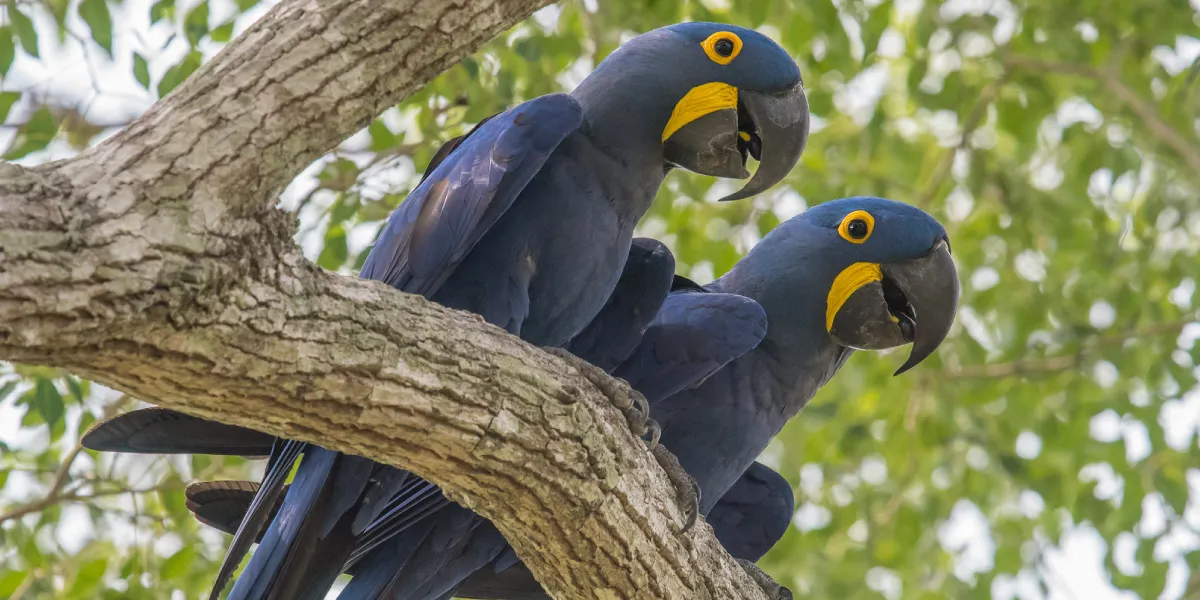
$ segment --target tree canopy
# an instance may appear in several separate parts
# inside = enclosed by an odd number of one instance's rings
[[[439,144],[492,113],[536,95],[569,89],[624,38],[684,19],[722,21],[760,29],[784,45],[802,67],[815,122],[808,149],[786,184],[747,203],[715,203],[734,184],[683,173],[672,173],[639,233],[669,243],[681,273],[703,283],[726,271],[762,234],[807,206],[842,196],[875,195],[917,204],[947,224],[964,289],[958,326],[934,357],[903,377],[891,377],[902,353],[856,355],[779,437],[762,459],[794,483],[797,509],[793,527],[760,565],[803,598],[1070,598],[1120,589],[1146,599],[1200,596],[1200,452],[1200,355],[1194,267],[1200,239],[1200,4],[1149,0],[1123,2],[893,1],[566,0],[539,12],[455,66],[317,162],[286,190],[280,204],[300,218],[299,239],[310,258],[326,269],[354,274],[381,223],[413,186]],[[247,477],[262,467],[236,458],[103,456],[78,448],[79,435],[96,419],[133,407],[135,400],[51,368],[0,364],[0,598],[197,598],[211,584],[228,538],[197,523],[186,508],[183,487],[192,480]],[[101,141],[185,79],[264,12],[271,3],[194,1],[9,0],[0,39],[4,159],[31,165],[65,157]]]

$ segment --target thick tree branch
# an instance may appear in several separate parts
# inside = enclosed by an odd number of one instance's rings
[[[604,395],[567,365],[469,314],[454,312],[379,284],[330,274],[305,261],[292,240],[294,219],[271,207],[279,190],[299,169],[491,35],[546,2],[536,0],[285,0],[181,87],[120,134],[74,159],[32,169],[0,165],[0,359],[58,366],[148,401],[185,412],[368,457],[413,471],[441,485],[449,497],[493,520],[555,598],[762,599],[763,594],[721,548],[706,525],[678,534],[682,516],[667,478]]]
[[[168,199],[193,189],[245,211],[258,211],[273,205],[279,192],[304,167],[379,114],[533,10],[550,3],[546,0],[294,0],[280,3],[139,120],[90,152],[89,160],[76,163],[77,167],[89,166],[88,178],[118,187],[129,178],[161,177],[158,193]]]

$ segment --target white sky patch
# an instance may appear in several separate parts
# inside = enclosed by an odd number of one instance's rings
[[[1086,483],[1095,481],[1094,496],[1100,500],[1114,501],[1114,505],[1119,505],[1124,488],[1124,479],[1114,471],[1113,467],[1107,463],[1094,463],[1085,466],[1080,470],[1079,480]]]
[[[1200,429],[1200,393],[1195,390],[1191,390],[1178,399],[1164,401],[1160,409],[1157,422],[1163,431],[1164,438],[1167,445],[1178,451],[1184,451],[1187,447],[1195,442],[1195,435]]]
[[[993,267],[981,267],[973,271],[970,280],[970,284],[973,289],[977,291],[985,291],[994,287],[999,283],[1000,279],[999,273]]]
[[[955,556],[955,576],[964,581],[973,581],[976,574],[990,571],[994,564],[995,545],[987,519],[974,503],[967,500],[958,500],[951,512],[950,518],[938,528],[938,539],[945,550]]]
[[[884,483],[887,479],[888,472],[886,462],[877,456],[869,456],[864,458],[860,466],[860,476],[863,481],[871,485],[879,485]]]
[[[782,222],[787,220],[801,213],[807,209],[807,203],[802,196],[789,186],[784,190],[774,195],[775,199],[771,207],[772,213]]]
[[[1105,301],[1098,301],[1093,304],[1089,310],[1089,322],[1091,326],[1097,329],[1105,329],[1111,326],[1115,322],[1116,316],[1116,312],[1113,306]]]
[[[857,126],[863,127],[870,121],[886,88],[888,77],[887,66],[881,62],[865,69],[836,91],[834,95],[834,103],[839,111],[849,116]]]
[[[947,196],[945,210],[949,219],[956,222],[964,221],[971,213],[974,207],[974,199],[970,191],[962,186],[958,186]]]
[[[1120,591],[1112,587],[1103,566],[1105,541],[1091,525],[1083,525],[1075,528],[1064,536],[1062,543],[1057,547],[1049,547],[1043,556],[1048,569],[1055,574],[1055,586],[1047,600],[1141,600],[1134,593]]]
[[[714,265],[709,261],[705,260],[697,263],[689,270],[689,278],[700,285],[705,285],[711,282],[715,279],[714,270]]]
[[[1119,370],[1109,361],[1102,360],[1096,362],[1093,368],[1093,377],[1096,383],[1103,388],[1108,389],[1114,386],[1119,379]]]
[[[873,567],[866,573],[866,583],[869,588],[881,594],[888,600],[896,600],[900,598],[903,590],[902,580],[893,570],[882,567]]]
[[[803,494],[810,498],[817,499],[821,497],[824,483],[824,476],[822,468],[818,464],[808,463],[803,466],[800,470],[800,483],[799,487]]]
[[[792,521],[793,525],[800,531],[804,533],[816,530],[823,529],[828,526],[831,521],[831,513],[827,508],[811,502],[805,502],[798,509],[793,516]]]
[[[1015,450],[1018,456],[1027,460],[1033,460],[1040,454],[1042,447],[1042,439],[1035,433],[1028,430],[1023,430],[1018,436],[1015,443]]]

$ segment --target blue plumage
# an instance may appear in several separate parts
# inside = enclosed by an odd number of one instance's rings
[[[552,94],[531,100],[490,119],[464,139],[423,181],[391,216],[361,271],[360,277],[378,280],[410,293],[427,294],[436,291],[459,263],[509,208],[565,137],[578,129],[583,117],[579,103],[567,94]]]
[[[752,30],[710,23],[688,23],[660,29],[635,38],[613,53],[574,92],[537,97],[491,118],[444,147],[424,179],[387,221],[360,275],[480,316],[538,346],[563,347],[603,309],[627,261],[634,226],[651,204],[667,171],[679,167],[711,175],[745,177],[748,157],[761,160],[756,173],[735,197],[745,197],[772,187],[796,164],[808,136],[808,108],[797,66],[778,45]],[[452,588],[474,562],[493,560],[466,546],[479,527],[475,516],[461,520],[435,487],[396,469],[309,445],[274,443],[266,479],[236,536],[212,596],[216,596],[273,507],[296,454],[304,452],[295,478],[253,557],[228,597],[236,599],[319,597],[343,568],[353,565],[363,585],[377,574],[364,565],[393,573],[369,593],[408,598]],[[430,553],[368,553],[377,545],[400,539],[427,547]],[[708,85],[720,86],[722,102],[695,105],[691,93]],[[737,40],[740,54],[713,55],[712,36],[720,37],[726,50]],[[622,347],[602,351],[615,364],[632,347],[629,335]],[[671,119],[681,106],[695,118],[677,124]],[[643,310],[634,331],[651,316]],[[429,521],[438,524],[420,536]]]
[[[663,425],[663,443],[674,452],[700,485],[705,500],[702,506],[722,543],[738,557],[756,561],[787,528],[792,508],[791,488],[776,474],[752,462],[784,423],[797,413],[852,352],[824,322],[828,301],[841,273],[867,261],[877,261],[878,279],[858,283],[837,315],[879,321],[901,333],[896,316],[912,317],[915,329],[896,339],[941,341],[953,319],[959,291],[944,229],[928,215],[910,206],[874,198],[852,198],[825,203],[777,227],[725,276],[703,287],[679,277],[650,325],[632,306],[654,306],[635,282],[639,272],[651,287],[663,285],[662,250],[649,240],[638,240],[640,255],[661,260],[634,261],[597,320],[614,329],[614,344],[624,346],[630,331],[645,331],[630,353],[605,348],[604,335],[593,335],[584,347],[642,385],[656,386],[660,379],[680,381],[680,390],[653,404],[654,415]],[[406,514],[407,524],[351,568],[355,577],[343,598],[442,599],[452,595],[520,600],[546,597],[512,551],[487,521],[452,503],[413,510],[415,492],[437,489],[411,476],[390,503],[390,507],[354,541],[358,557],[372,530],[394,510]],[[859,210],[873,217],[874,229],[869,239],[852,241],[838,230]],[[315,512],[311,506],[284,502],[274,523],[291,523]],[[209,426],[196,430],[245,448],[235,432]],[[316,478],[298,477],[291,489],[313,490]],[[276,555],[260,548],[255,556],[274,562]],[[158,417],[147,421],[156,426],[180,421]],[[196,440],[200,449],[221,446],[211,440]],[[331,464],[323,453],[313,463]]]

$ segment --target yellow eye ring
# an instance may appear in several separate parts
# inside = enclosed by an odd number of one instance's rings
[[[859,244],[863,243],[870,237],[873,232],[875,223],[873,216],[868,212],[861,210],[856,210],[846,215],[842,221],[838,228],[839,235],[844,239],[852,243]]]
[[[707,56],[713,61],[721,65],[728,65],[741,51],[743,44],[742,40],[735,33],[725,31],[712,34],[701,44]]]

